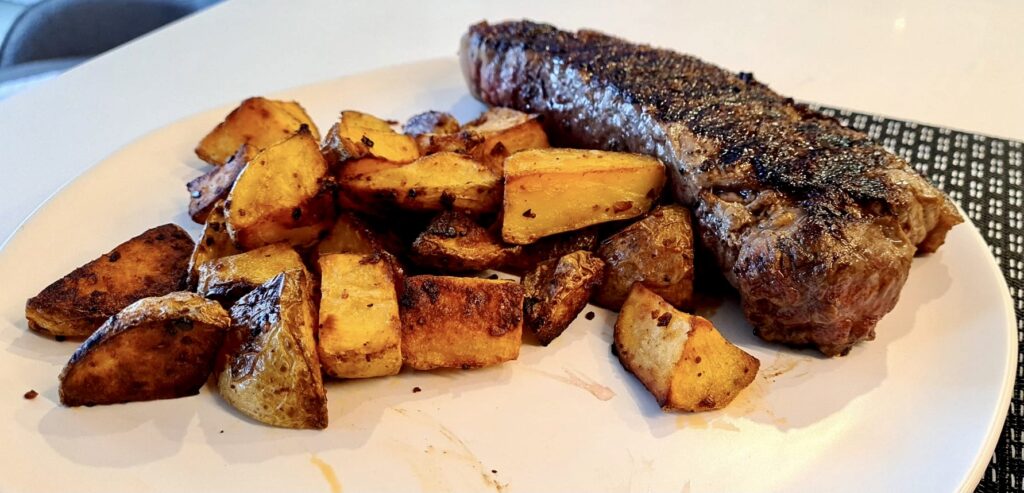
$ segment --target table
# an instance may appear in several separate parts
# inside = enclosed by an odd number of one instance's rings
[[[6,168],[0,187],[0,238],[7,238],[30,212],[63,184],[134,139],[188,115],[252,95],[410,61],[455,55],[458,38],[468,24],[484,18],[494,20],[524,17],[551,22],[566,28],[590,27],[688,52],[732,69],[750,71],[777,90],[803,100],[1018,140],[1024,139],[1024,35],[1018,24],[1024,16],[1024,4],[1007,1],[970,2],[914,1],[818,2],[814,1],[712,2],[653,1],[640,5],[589,0],[504,2],[456,1],[420,2],[379,1],[369,2],[233,0],[173,24],[75,68],[60,77],[0,103],[0,148]],[[1015,430],[1006,432],[978,491],[1008,491],[1024,484],[1021,416],[1024,406],[1019,382],[1013,403]],[[1020,312],[1021,283],[1009,280]],[[1020,228],[1005,227],[1001,235],[1021,237]],[[1004,270],[1021,256],[1002,258]],[[1020,170],[1020,160],[1007,166]]]

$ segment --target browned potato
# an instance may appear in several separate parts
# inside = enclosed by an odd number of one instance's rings
[[[329,375],[341,378],[363,378],[398,374],[402,365],[401,342],[401,325],[393,269],[384,255],[331,254],[320,257],[319,262],[322,275],[321,285],[320,322],[318,353],[325,372]]]
[[[505,245],[508,252],[500,269],[519,274],[531,270],[538,264],[546,260],[557,258],[578,250],[592,251],[597,248],[599,237],[596,226],[583,229],[559,234],[542,238],[536,242],[528,245]]]
[[[306,126],[317,141],[319,141],[319,131],[299,103],[294,102],[270,100],[260,97],[253,97],[244,101],[227,116],[225,120],[204,137],[195,150],[198,158],[215,165],[223,165],[244,143],[260,150],[287,138],[299,131],[302,126]]]
[[[407,278],[400,303],[400,312],[402,323],[402,353],[406,365],[416,370],[428,370],[436,368],[477,368],[517,359],[521,345],[522,327],[522,290],[518,283],[510,281],[423,275]]]
[[[238,175],[249,161],[257,154],[255,147],[248,145],[242,145],[234,155],[222,166],[217,167],[205,174],[187,183],[187,188],[190,194],[189,213],[194,222],[205,223],[208,215],[214,204],[220,202],[227,197]]]
[[[403,126],[403,133],[407,135],[414,136],[428,134],[451,134],[459,131],[460,125],[457,119],[452,115],[448,113],[435,111],[427,111],[410,117]]]
[[[339,177],[341,191],[339,198],[344,208],[379,215],[397,209],[416,212],[426,212],[453,209],[479,213],[496,211],[501,201],[501,178],[490,172],[486,167],[464,155],[448,152],[442,152],[423,157],[411,163],[401,165],[373,159],[363,159],[348,163],[343,168]]]
[[[209,210],[203,232],[192,253],[188,267],[188,285],[191,290],[197,287],[199,278],[199,267],[206,262],[219,258],[241,253],[231,240],[224,223],[223,202],[219,201]]]
[[[183,397],[196,394],[211,374],[216,354],[221,345],[230,322],[227,312],[218,304],[193,293],[175,292],[163,296],[140,299],[110,318],[77,349],[59,376],[59,398],[64,406],[87,406]]]
[[[355,111],[343,111],[339,120],[329,131],[324,143],[323,153],[331,164],[368,157],[398,163],[410,162],[420,157],[418,146],[412,137],[395,132],[391,127],[390,123],[371,115]]]
[[[306,273],[302,271],[290,271],[276,276],[237,301],[231,308],[231,327],[227,335],[219,361],[217,383],[220,395],[231,405],[244,414],[260,422],[280,427],[322,429],[328,425],[327,402],[315,340],[317,316]]]
[[[225,203],[226,226],[233,241],[245,250],[283,241],[296,245],[312,245],[334,222],[334,201],[332,187],[329,182],[327,164],[319,149],[319,144],[309,131],[301,130],[295,135],[264,150],[252,158],[236,179]]]
[[[139,299],[166,294],[170,292],[185,289],[189,258],[195,244],[185,231],[173,224],[166,224],[147,231],[117,246],[113,250],[78,268],[48,286],[26,303],[26,317],[30,329],[56,336],[81,338],[89,336],[108,318]]]
[[[632,218],[645,213],[659,196],[665,181],[664,166],[655,158],[636,154],[568,149],[537,149],[518,152],[505,160],[505,178],[502,237],[507,242],[517,244],[529,244],[545,236],[610,221]]]
[[[597,254],[606,264],[606,279],[593,298],[597,304],[616,311],[625,300],[634,282],[642,283],[674,306],[681,308],[688,308],[692,303],[694,276],[694,256],[693,235],[689,211],[681,205],[658,206],[646,217],[605,240],[597,250]]]
[[[359,217],[350,212],[343,212],[339,216],[331,230],[317,245],[317,254],[321,256],[336,253],[347,253],[370,254],[382,250],[390,251],[393,246],[394,241],[386,238],[386,234],[380,234]]]
[[[198,272],[197,292],[208,298],[230,303],[283,272],[295,270],[305,271],[304,263],[298,253],[287,244],[279,243],[238,254],[217,258],[200,264]],[[307,274],[306,279],[312,280]]]
[[[413,242],[411,256],[413,262],[417,265],[449,272],[460,272],[499,268],[504,262],[507,256],[521,249],[521,247],[504,245],[496,233],[480,225],[466,213],[458,211],[446,211],[437,216],[423,233]]]
[[[510,155],[523,150],[548,148],[550,145],[546,134],[536,115],[531,115],[508,108],[497,107],[488,110],[475,120],[466,124],[462,130],[470,134],[480,136],[481,143],[471,147],[471,155],[498,175],[502,175],[504,160]]]
[[[585,306],[594,288],[601,283],[604,273],[604,263],[587,251],[577,251],[556,259],[547,260],[523,277],[524,303],[524,325],[535,333],[540,343],[546,346],[563,332]]]
[[[727,406],[739,392],[753,381],[759,368],[759,361],[722,337],[708,320],[678,311],[652,291],[637,282],[633,287],[617,319],[614,330],[614,347],[621,364],[639,379],[655,397],[664,410],[700,411],[717,409]]]

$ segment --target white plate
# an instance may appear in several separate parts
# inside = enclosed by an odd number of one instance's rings
[[[225,115],[233,104],[166,127],[126,147],[61,190],[19,229],[0,254],[0,350],[0,491],[406,491],[487,490],[510,491],[969,491],[981,476],[993,449],[1007,409],[1016,357],[1014,322],[1007,288],[979,233],[969,224],[956,227],[938,254],[916,260],[898,306],[878,326],[878,340],[857,346],[848,357],[828,359],[767,345],[756,339],[733,302],[721,307],[712,318],[725,335],[762,360],[761,374],[727,410],[696,415],[665,414],[608,351],[614,314],[597,309],[594,321],[581,317],[549,347],[524,346],[519,361],[484,370],[402,374],[389,378],[329,383],[330,426],[325,432],[275,429],[244,419],[207,390],[192,398],[68,410],[57,404],[57,374],[75,347],[26,332],[23,301],[66,272],[151,226],[172,221],[198,231],[187,215],[185,182],[205,169],[191,152],[198,139]],[[455,62],[447,59],[409,65],[294,89],[273,96],[298,99],[325,130],[341,108],[355,108],[398,120],[427,108],[451,111],[465,121],[483,108],[468,95]],[[35,400],[22,399],[30,388],[41,393]]]

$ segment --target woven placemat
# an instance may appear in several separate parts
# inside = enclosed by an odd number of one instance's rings
[[[835,118],[845,125],[865,133],[888,149],[912,163],[916,169],[944,191],[965,210],[985,239],[1006,280],[1013,298],[1017,320],[1019,354],[1014,391],[1005,425],[992,459],[976,491],[980,493],[1013,492],[1024,491],[1024,252],[1024,192],[1022,186],[1024,143],[850,111],[813,106],[824,114]]]

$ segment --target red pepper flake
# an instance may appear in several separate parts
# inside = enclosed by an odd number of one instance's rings
[[[657,319],[657,326],[661,327],[668,326],[672,318],[672,314],[670,312],[666,312]]]
[[[34,399],[38,396],[38,392],[34,390],[30,390],[26,392],[25,391],[24,397],[25,399],[30,400]]]
[[[592,311],[588,311],[585,315],[586,320],[593,320],[595,317],[595,313]]]
[[[416,386],[417,387],[413,387],[412,392],[414,393],[418,393],[422,391],[422,390],[420,387]]]
[[[531,210],[533,209],[527,209],[527,210],[523,212],[522,216],[531,219],[536,217],[536,214]]]

